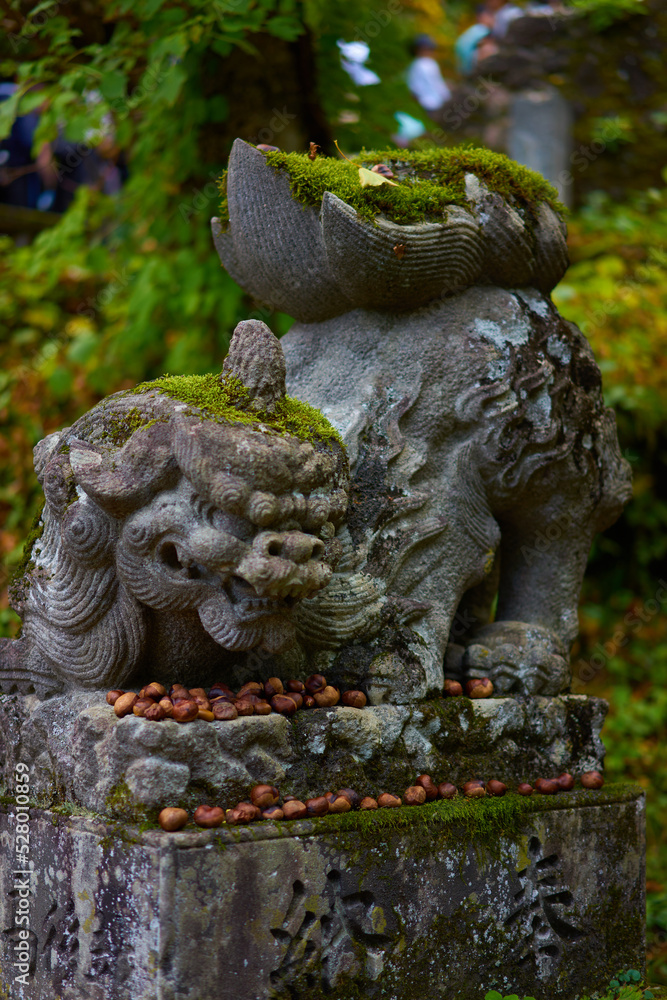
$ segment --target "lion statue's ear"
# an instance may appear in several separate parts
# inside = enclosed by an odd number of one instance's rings
[[[98,448],[88,443],[74,439],[70,440],[70,462],[76,482],[94,502],[113,517],[121,518],[147,503],[154,494],[175,484],[180,474],[173,453],[172,429],[169,424],[158,422],[136,431],[122,448],[112,451]]]
[[[264,323],[258,320],[247,320],[239,323],[236,327],[224,365],[221,378],[232,376],[238,379],[247,390],[249,398],[236,404],[240,408],[273,414],[279,401],[286,396],[286,365],[283,350],[278,339]]]

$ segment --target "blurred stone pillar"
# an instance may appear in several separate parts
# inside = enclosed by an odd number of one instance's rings
[[[572,184],[562,183],[571,167],[573,117],[570,105],[555,87],[547,85],[537,89],[525,90],[516,94],[511,102],[508,141],[508,155],[513,159],[540,173],[557,188],[561,201],[569,207],[572,200]]]

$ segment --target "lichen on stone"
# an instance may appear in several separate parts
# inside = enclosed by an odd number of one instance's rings
[[[206,412],[216,419],[231,423],[242,423],[283,435],[290,435],[304,441],[320,441],[326,444],[334,440],[343,448],[343,443],[337,431],[318,410],[306,403],[287,396],[277,402],[274,414],[250,412],[238,407],[248,398],[248,391],[239,379],[229,375],[222,377],[214,372],[204,375],[179,376],[166,374],[154,381],[143,383],[128,391],[131,395],[155,391]]]
[[[349,160],[322,156],[310,161],[307,154],[276,151],[265,154],[266,162],[277,171],[288,174],[293,197],[303,204],[319,207],[325,192],[332,192],[357,211],[361,217],[372,220],[379,214],[398,225],[444,221],[449,205],[467,206],[465,175],[472,173],[492,191],[521,207],[536,208],[539,203],[546,202],[559,213],[565,211],[553,186],[537,173],[511,160],[505,155],[478,148],[406,150],[391,149],[361,152]],[[369,167],[381,163],[388,164],[399,184],[362,187],[359,178],[359,166]],[[225,227],[229,220],[227,204],[227,179],[225,171],[219,181],[221,196],[220,221]]]

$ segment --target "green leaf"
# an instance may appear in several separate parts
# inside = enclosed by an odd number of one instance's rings
[[[124,96],[127,82],[127,76],[123,73],[117,70],[112,70],[103,73],[99,84],[99,88],[103,96],[110,101],[118,98]]]
[[[630,981],[635,982],[641,982],[641,975],[639,971],[632,969],[627,972],[627,974]]]
[[[643,994],[643,997],[647,1000],[654,1000],[655,995],[654,994],[651,990],[645,990]]]
[[[177,64],[172,66],[162,82],[158,91],[160,96],[170,106],[174,104],[180,93],[181,89],[187,78],[187,74],[182,66]]]
[[[359,179],[362,187],[375,186],[379,186],[383,184],[387,184],[393,186],[399,186],[396,182],[391,180],[376,172],[364,167],[359,167]]]
[[[492,990],[486,994],[484,1000],[503,1000],[502,996],[498,991]]]
[[[10,97],[0,102],[0,140],[6,137],[10,134],[15,119],[17,115],[19,103],[23,94],[20,86]]]

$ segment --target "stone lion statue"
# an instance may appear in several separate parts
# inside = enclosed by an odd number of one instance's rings
[[[249,320],[238,325],[221,375],[158,380],[106,398],[72,426],[41,441],[35,449],[35,467],[46,496],[39,537],[32,543],[26,570],[14,588],[14,605],[24,621],[21,639],[0,646],[0,682],[5,690],[28,685],[54,690],[62,686],[118,687],[141,675],[202,682],[225,665],[231,652],[258,648],[274,654],[295,642],[295,606],[328,584],[342,548],[334,535],[346,515],[349,482],[347,458],[335,431],[316,410],[285,397],[285,361],[279,342],[263,323]]]

